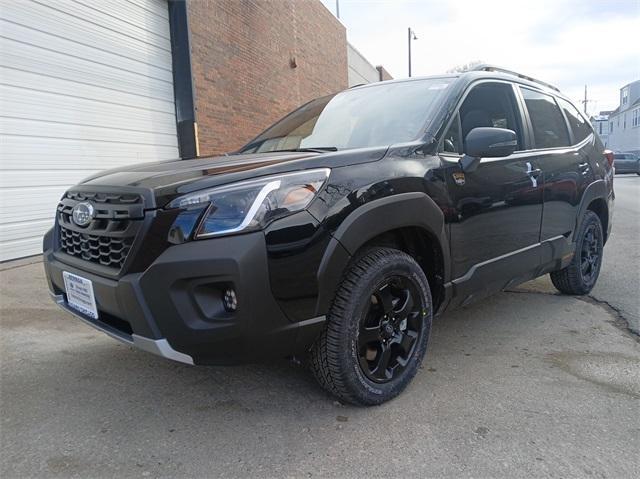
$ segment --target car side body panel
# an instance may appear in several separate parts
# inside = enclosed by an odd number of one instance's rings
[[[439,171],[440,158],[415,151],[423,144],[395,147],[382,159],[372,163],[333,169],[327,184],[305,214],[297,214],[272,223],[265,231],[271,284],[274,295],[291,321],[300,321],[312,316],[326,314],[334,291],[353,254],[364,244],[383,233],[405,227],[417,227],[433,237],[443,250],[447,263],[445,274],[448,278],[448,234],[443,212],[448,206],[442,202],[439,206],[436,201],[446,201],[444,180],[433,172]]]
[[[445,224],[443,212],[424,192],[413,192],[384,197],[369,202],[353,211],[341,224],[334,234],[334,239],[337,243],[335,249],[327,250],[318,274],[320,285],[320,295],[318,299],[318,312],[327,310],[337,286],[335,271],[344,271],[349,261],[363,245],[384,233],[408,227],[416,227],[435,241],[441,249],[444,277],[450,277],[450,267],[447,228]]]
[[[577,213],[573,219],[574,229],[574,233],[571,237],[572,241],[576,241],[575,234],[578,231],[585,212],[597,199],[605,202],[607,206],[606,216],[607,220],[606,224],[602,224],[605,235],[604,241],[606,242],[611,232],[613,215],[613,206],[614,196],[613,191],[608,189],[608,182],[604,179],[598,179],[587,185],[581,198],[577,209]]]

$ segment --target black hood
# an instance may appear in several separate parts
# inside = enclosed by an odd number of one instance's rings
[[[152,190],[156,205],[161,207],[177,196],[201,189],[266,175],[323,167],[336,167],[379,160],[384,155],[388,147],[321,153],[307,152],[286,152],[233,155],[186,160],[178,160],[138,164],[105,171],[85,179],[80,185],[85,189],[92,186],[109,187],[130,187]]]

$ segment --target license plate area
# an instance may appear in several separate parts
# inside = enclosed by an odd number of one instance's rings
[[[87,316],[94,319],[98,319],[98,314],[93,287],[91,280],[82,277],[65,271],[63,273],[67,303],[70,307]]]

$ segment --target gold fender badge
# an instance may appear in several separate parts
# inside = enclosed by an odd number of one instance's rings
[[[451,174],[457,186],[463,186],[465,183],[465,176],[464,172],[455,172]]]

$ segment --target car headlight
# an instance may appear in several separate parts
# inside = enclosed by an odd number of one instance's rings
[[[257,230],[262,228],[271,221],[306,208],[317,194],[329,176],[330,169],[316,169],[261,178],[199,191],[177,198],[170,203],[167,208],[188,208],[194,205],[205,204],[209,205],[196,231],[195,238],[206,238],[219,235]]]

